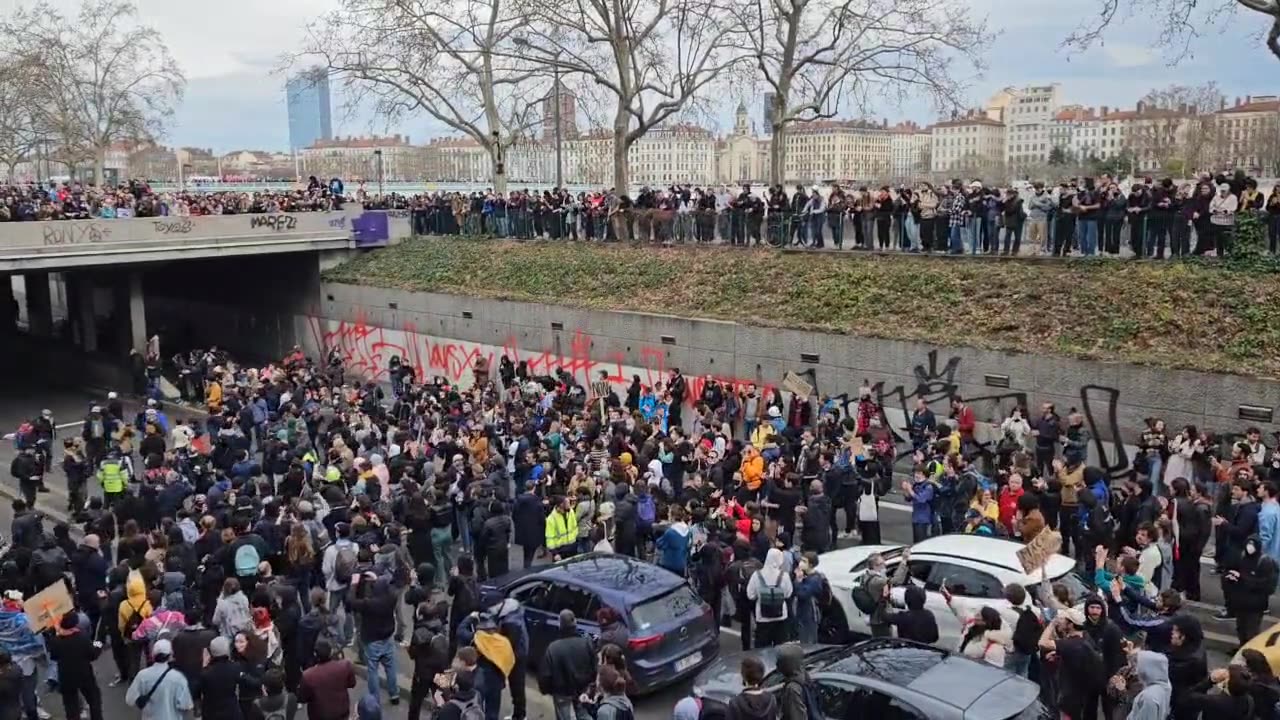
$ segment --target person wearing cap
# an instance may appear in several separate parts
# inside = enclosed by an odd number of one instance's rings
[[[245,685],[245,670],[241,663],[232,659],[232,640],[221,635],[211,641],[207,651],[208,661],[201,674],[200,683],[202,720],[244,720],[239,699],[242,689]],[[182,685],[185,692],[187,685],[184,678]],[[130,690],[138,684],[136,679]],[[146,670],[151,670],[157,666],[153,665]]]
[[[3,599],[0,603],[0,649],[7,653],[22,673],[21,690],[21,704],[26,720],[37,720],[39,712],[36,691],[38,683],[38,664],[43,664],[46,656],[45,647],[38,636],[31,630],[27,615],[23,611],[23,593],[17,590],[5,590]]]
[[[1057,706],[1063,717],[1074,719],[1085,717],[1087,699],[1092,698],[1096,701],[1098,694],[1104,691],[1107,680],[1105,662],[1102,654],[1090,639],[1085,634],[1086,619],[1083,611],[1075,608],[1061,610],[1053,621],[1045,626],[1039,641],[1041,652],[1056,654]]]
[[[173,656],[172,643],[166,639],[160,639],[153,646],[153,663],[135,676],[126,693],[126,701],[130,706],[137,707],[142,703],[141,720],[181,720],[195,707],[186,677],[170,663]],[[68,718],[75,718],[68,706]],[[218,717],[205,714],[205,718]]]
[[[88,618],[72,611],[59,618],[55,634],[46,640],[50,657],[58,666],[58,687],[62,698],[66,718],[80,718],[81,698],[88,707],[90,720],[102,720],[102,697],[94,672],[93,664],[101,653],[102,644],[93,640],[90,632],[86,632],[82,625],[88,626]]]

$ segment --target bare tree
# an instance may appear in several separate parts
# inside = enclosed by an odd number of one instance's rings
[[[342,82],[349,108],[370,106],[387,123],[424,113],[475,142],[489,154],[494,188],[505,193],[504,152],[525,136],[537,118],[537,100],[544,96],[546,84],[539,81],[539,74],[513,52],[513,35],[527,25],[528,18],[513,0],[342,0],[339,8],[309,26],[303,51],[290,58],[290,65],[317,58]]]
[[[612,147],[613,185],[624,193],[629,184],[628,152],[633,145],[651,129],[672,119],[700,99],[699,94],[714,80],[725,80],[742,58],[731,39],[735,27],[727,8],[720,5],[721,0],[572,0],[568,3],[535,1],[530,3],[532,22],[520,45],[522,58],[552,66],[585,82],[612,100]]]
[[[1224,102],[1224,96],[1215,82],[1194,86],[1175,84],[1151,90],[1141,99],[1139,116],[1130,126],[1127,139],[1141,170],[1158,169],[1168,173],[1182,175],[1212,164],[1217,132],[1214,114]]]
[[[138,23],[137,7],[132,0],[84,0],[73,18],[65,16],[42,4],[14,11],[0,25],[0,40],[10,55],[42,66],[35,105],[38,124],[48,129],[67,157],[91,153],[97,183],[103,181],[106,152],[113,143],[149,140],[161,135],[185,89],[185,79],[157,30]]]
[[[1080,26],[1064,43],[1071,48],[1086,49],[1100,41],[1110,25],[1136,16],[1143,23],[1155,23],[1157,45],[1171,50],[1179,60],[1190,52],[1192,43],[1200,37],[1205,28],[1220,28],[1227,19],[1239,10],[1244,10],[1251,21],[1259,20],[1258,30],[1265,35],[1265,46],[1280,60],[1280,0],[1211,0],[1204,4],[1197,0],[1101,0],[1100,13],[1085,15],[1093,18]]]
[[[983,23],[971,20],[966,5],[940,0],[737,0],[734,9],[746,50],[762,77],[772,100],[771,181],[778,184],[784,179],[787,130],[793,123],[835,118],[842,110],[865,110],[867,100],[876,95],[898,100],[912,93],[925,93],[940,107],[960,107],[964,102],[965,88],[953,71],[966,65],[981,68],[981,52],[990,38]]]
[[[5,177],[12,181],[16,165],[30,159],[41,141],[35,118],[38,111],[33,102],[37,92],[33,86],[38,81],[38,77],[30,66],[19,60],[7,58],[0,61],[0,165],[6,169]]]

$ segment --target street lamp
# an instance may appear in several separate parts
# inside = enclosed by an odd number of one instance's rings
[[[375,149],[374,152],[376,164],[376,168],[378,185],[379,197],[383,196],[383,164],[382,149]]]

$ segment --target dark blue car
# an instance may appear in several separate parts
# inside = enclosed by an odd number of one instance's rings
[[[516,571],[482,584],[483,588],[520,601],[524,610],[530,641],[529,664],[536,667],[549,644],[559,636],[558,614],[565,609],[572,610],[578,620],[579,632],[599,639],[600,627],[596,621],[598,610],[608,607],[616,611],[626,625],[628,640],[625,648],[628,666],[640,693],[652,692],[694,674],[716,658],[719,647],[719,628],[712,610],[683,578],[657,566],[621,554],[588,553],[553,564]]]

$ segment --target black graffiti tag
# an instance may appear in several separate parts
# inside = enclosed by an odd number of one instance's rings
[[[178,234],[182,235],[189,234],[192,230],[194,226],[193,220],[188,219],[183,220],[167,221],[153,221],[153,231],[158,234],[165,235],[171,235]]]
[[[284,214],[263,214],[250,216],[250,229],[256,229],[263,228],[278,232],[292,231],[296,228],[297,220],[295,216]]]
[[[50,223],[45,225],[42,230],[43,242],[44,246],[57,246],[104,242],[110,240],[111,230],[106,225],[93,222],[70,222],[66,223]]]

